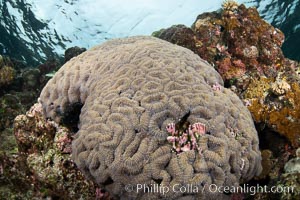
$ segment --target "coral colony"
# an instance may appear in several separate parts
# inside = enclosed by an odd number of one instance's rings
[[[155,199],[168,198],[159,193],[141,193],[125,191],[124,185],[136,185],[137,181],[145,183],[152,183],[163,172],[162,182],[169,186],[176,184],[181,184],[182,180],[196,182],[204,181],[224,186],[227,182],[224,177],[230,177],[230,184],[237,185],[240,179],[248,180],[261,171],[261,155],[258,149],[258,137],[250,113],[242,103],[238,96],[223,86],[220,75],[205,61],[191,51],[181,47],[150,36],[138,36],[121,39],[112,40],[95,47],[65,64],[46,85],[41,93],[39,100],[43,109],[44,118],[50,118],[59,123],[64,117],[57,110],[63,113],[68,110],[68,106],[77,103],[85,104],[79,115],[81,125],[72,142],[72,158],[82,173],[97,183],[113,196],[119,199]],[[219,132],[228,132],[228,125],[234,129],[243,130],[245,137],[229,142],[226,134],[222,134],[218,137],[210,136],[208,124],[212,127],[218,127]],[[179,121],[168,125],[164,120],[180,115]],[[241,173],[236,161],[240,161],[245,158],[245,170]],[[176,193],[171,190],[167,197],[183,197],[185,193]],[[57,140],[60,148],[61,142],[68,143],[68,137],[61,135]],[[190,194],[200,198],[209,197],[210,193],[200,194]],[[201,158],[187,162],[192,153]],[[193,121],[189,123],[190,110],[193,110]],[[69,151],[68,145],[62,145],[62,151]],[[248,149],[246,156],[237,150]],[[210,173],[210,167],[218,169],[215,173]],[[221,115],[220,120],[210,120],[206,118],[216,118]],[[163,128],[165,133],[161,134],[161,124],[165,124]],[[129,60],[126,52],[133,52]],[[142,131],[134,135],[133,129]],[[205,139],[213,148],[208,148]],[[236,173],[231,173],[229,169],[233,168]],[[142,134],[143,130],[147,130],[147,134]],[[169,181],[168,177],[177,177]],[[137,149],[131,156],[132,149]],[[103,195],[98,191],[99,198]],[[212,87],[215,82],[215,91]],[[248,138],[246,143],[243,138]],[[149,63],[154,64],[150,68]],[[136,74],[137,69],[140,74]],[[160,79],[161,83],[156,82]]]
[[[168,133],[171,135],[167,137],[168,142],[172,143],[172,150],[178,154],[186,151],[195,150],[200,154],[202,153],[202,148],[198,146],[198,142],[201,136],[202,135],[206,133],[206,128],[205,124],[199,122],[192,125],[189,125],[188,129],[184,131],[180,131],[176,130],[175,125],[176,124],[172,123],[168,124],[166,128]]]

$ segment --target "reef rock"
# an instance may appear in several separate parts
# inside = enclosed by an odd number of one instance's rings
[[[181,25],[173,26],[169,28],[154,32],[153,35],[166,40],[186,47],[192,50],[202,58],[213,64],[224,80],[229,83],[238,86],[238,89],[243,89],[236,84],[237,80],[246,75],[257,76],[276,77],[279,69],[284,67],[284,57],[281,50],[281,46],[284,40],[284,36],[282,32],[269,24],[261,18],[255,8],[246,8],[243,4],[239,5],[233,1],[228,1],[223,4],[223,9],[218,12],[205,13],[198,16],[191,28],[182,29]],[[188,40],[183,38],[190,38]]]
[[[209,64],[187,49],[153,37],[133,37],[129,38],[112,40],[91,49],[72,59],[63,66],[47,84],[41,93],[39,100],[43,108],[44,116],[57,122],[68,123],[77,123],[76,116],[69,113],[79,113],[78,131],[72,143],[72,156],[79,169],[90,179],[94,181],[116,198],[127,199],[131,198],[146,199],[165,198],[174,199],[182,197],[191,199],[204,197],[213,199],[223,194],[209,192],[208,185],[213,184],[221,186],[233,186],[250,179],[261,172],[261,156],[258,146],[258,138],[250,113],[239,98],[231,91],[223,87],[223,82],[221,76]],[[174,123],[177,129],[191,129],[190,124],[201,124],[201,136],[197,136],[196,146],[202,150],[188,149],[185,145],[185,150],[179,153],[172,151],[172,145],[168,140],[168,132],[166,128],[170,123]],[[138,184],[149,187],[159,184],[170,188],[169,193],[153,192],[137,189]],[[172,191],[172,187],[187,187],[192,185],[199,190],[180,192]]]

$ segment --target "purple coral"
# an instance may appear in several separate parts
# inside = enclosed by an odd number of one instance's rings
[[[200,138],[200,136],[206,133],[206,128],[205,124],[199,122],[189,126],[187,130],[183,131],[179,131],[175,129],[175,124],[173,123],[168,124],[166,128],[168,133],[171,135],[167,137],[167,141],[171,143],[172,143],[172,150],[178,154],[184,152],[192,150],[196,150],[200,154],[202,154],[202,149],[203,148],[199,147],[198,142]]]

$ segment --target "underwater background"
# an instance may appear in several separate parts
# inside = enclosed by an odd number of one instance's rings
[[[189,26],[193,23],[196,16],[201,13],[205,12],[209,12],[220,9],[222,0],[201,1],[193,0],[184,1],[180,0],[173,1],[167,0],[162,2],[158,0],[149,0],[145,1],[131,0],[127,1],[115,0],[108,3],[104,1],[98,1],[96,2],[87,0],[83,1],[79,0],[42,2],[37,0],[16,1],[6,0],[0,2],[1,13],[0,18],[0,31],[1,35],[0,42],[0,51],[9,56],[13,56],[18,59],[33,65],[40,63],[48,58],[62,55],[67,48],[75,46],[89,48],[103,42],[108,39],[137,35],[150,35],[153,31],[176,24],[183,24]],[[286,38],[282,48],[289,58],[299,60],[298,51],[292,51],[298,46],[299,42],[297,35],[299,32],[299,1],[295,0],[283,1],[274,1],[262,0],[250,1],[240,0],[239,3],[244,3],[248,7],[255,6],[263,19],[284,32]]]
[[[153,0],[132,0],[124,1],[120,0],[104,1],[78,0],[52,1],[28,0],[0,0],[0,142],[0,199],[110,199],[109,193],[102,190],[99,186],[82,175],[70,157],[72,134],[76,129],[77,118],[71,127],[60,127],[59,129],[43,119],[40,108],[32,106],[36,103],[41,91],[48,81],[63,64],[90,48],[111,39],[139,35],[150,35],[190,49],[214,67],[222,77],[225,87],[233,91],[240,98],[251,113],[258,133],[262,158],[263,173],[246,183],[250,185],[289,186],[296,188],[293,193],[258,193],[254,195],[244,194],[233,194],[231,199],[299,199],[300,139],[300,87],[299,82],[300,62],[300,0],[278,0],[228,1],[214,0],[208,1],[186,0],[169,0],[165,1]],[[68,115],[78,116],[82,105],[78,105]]]

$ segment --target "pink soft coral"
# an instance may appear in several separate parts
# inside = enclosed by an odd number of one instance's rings
[[[167,141],[171,143],[172,143],[172,150],[178,154],[184,152],[192,150],[196,150],[200,154],[202,153],[202,149],[199,147],[198,142],[201,136],[202,135],[206,133],[206,128],[205,124],[199,122],[189,126],[187,130],[183,131],[177,131],[174,123],[168,124],[166,128],[168,133],[171,135],[167,137]]]

